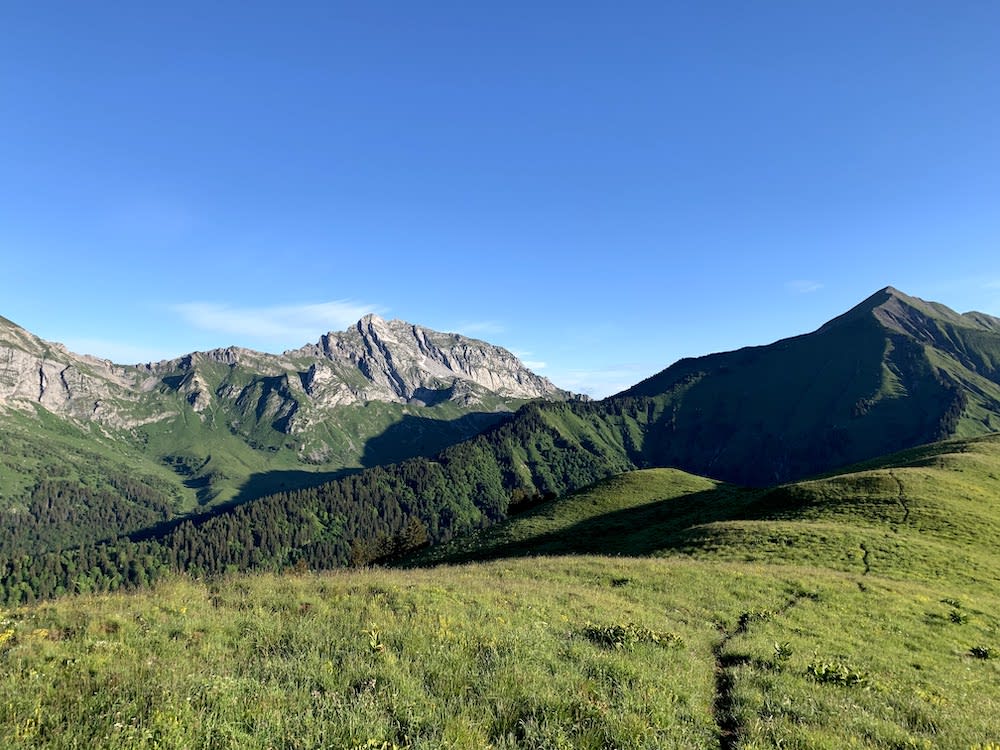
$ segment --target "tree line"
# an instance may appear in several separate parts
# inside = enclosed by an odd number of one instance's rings
[[[466,442],[449,447],[431,459],[419,458],[350,475],[316,487],[273,494],[214,514],[192,518],[147,538],[124,537],[101,543],[84,543],[44,552],[4,547],[0,560],[0,602],[10,605],[81,591],[103,591],[144,586],[173,571],[202,577],[255,569],[280,570],[295,568],[323,569],[380,562],[502,520],[513,510],[583,487],[607,476],[635,468],[641,461],[642,434],[656,413],[648,399],[637,398],[595,403],[572,402],[525,405],[515,416]],[[148,521],[165,519],[170,510],[150,501]],[[39,493],[39,503],[62,509],[58,492]],[[113,522],[110,517],[94,515],[94,523]],[[109,515],[122,504],[108,500]],[[135,518],[120,528],[134,528]]]

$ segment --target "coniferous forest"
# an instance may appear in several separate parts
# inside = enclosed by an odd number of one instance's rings
[[[33,540],[41,539],[48,529],[60,529],[58,539],[47,539],[47,550],[40,552],[22,532],[20,545],[5,546],[0,564],[1,602],[19,604],[71,592],[116,590],[146,585],[168,572],[185,571],[198,577],[254,569],[279,570],[294,568],[324,569],[377,562],[498,522],[510,513],[637,466],[641,441],[635,439],[655,412],[653,400],[632,398],[603,403],[528,404],[509,420],[470,441],[450,447],[432,459],[416,458],[388,467],[376,467],[316,487],[274,494],[220,512],[171,523],[169,504],[150,495],[140,507],[108,501],[106,494],[91,495],[41,483],[32,495],[32,504],[45,511],[37,515]],[[93,537],[104,524],[137,531],[112,540],[75,544],[77,538]],[[123,483],[122,493],[141,491]],[[47,524],[53,517],[67,523]],[[111,517],[120,506],[121,517]]]

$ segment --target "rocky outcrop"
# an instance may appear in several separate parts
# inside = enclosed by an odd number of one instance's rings
[[[446,391],[459,383],[471,384],[497,396],[510,399],[565,398],[571,395],[555,387],[550,381],[531,372],[509,350],[456,334],[435,332],[400,320],[387,321],[375,315],[367,315],[345,332],[325,334],[317,344],[286,353],[286,357],[321,359],[311,366],[307,388],[316,391],[317,383],[329,383],[337,372],[353,371],[365,380],[345,376],[342,381],[358,383],[354,399],[406,402],[440,399]],[[349,398],[342,389],[336,398]]]
[[[435,332],[406,322],[368,315],[347,331],[327,333],[316,343],[277,356],[234,347],[189,354],[179,358],[138,366],[125,366],[69,352],[61,345],[44,341],[4,319],[0,319],[0,404],[21,409],[36,403],[51,412],[79,421],[94,421],[106,427],[127,427],[171,417],[188,408],[203,420],[210,417],[223,420],[232,430],[249,436],[264,427],[287,434],[303,432],[330,419],[338,407],[377,401],[430,407],[448,401],[464,409],[496,410],[513,407],[518,401],[535,398],[564,399],[572,396],[530,371],[508,350],[456,334]]]
[[[70,352],[62,345],[45,341],[0,317],[0,406],[19,408],[35,403],[54,413],[82,420],[94,419],[115,426],[126,426],[134,421],[123,416],[121,407],[137,400],[136,379],[130,368],[115,365],[109,361]]]

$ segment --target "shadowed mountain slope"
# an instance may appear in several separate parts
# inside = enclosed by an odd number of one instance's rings
[[[988,433],[1000,429],[1000,320],[980,313],[957,314],[942,305],[913,298],[888,287],[812,333],[761,346],[680,361],[619,395],[654,399],[660,415],[648,430],[642,455],[645,466],[671,466],[743,484],[766,485],[795,479],[935,440]]]
[[[764,489],[742,488],[670,469],[642,470],[618,475],[519,515],[500,524],[415,555],[406,564],[450,563],[535,555],[586,554],[648,556],[681,554],[699,559],[810,565],[860,574],[924,580],[945,579],[990,587],[1000,582],[1000,561],[993,546],[982,542],[1000,537],[1000,434],[970,439],[955,439],[904,452],[832,476]]]

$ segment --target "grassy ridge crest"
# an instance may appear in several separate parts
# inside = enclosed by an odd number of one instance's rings
[[[407,559],[408,569],[365,569],[322,573],[232,574],[200,581],[174,574],[134,593],[85,594],[0,612],[0,743],[9,748],[312,748],[560,748],[652,750],[667,748],[987,748],[997,741],[995,719],[1000,705],[1000,559],[994,543],[1000,512],[1000,435],[925,446],[836,475],[765,489],[745,489],[668,468],[627,472],[518,514],[500,525]]]
[[[890,577],[913,576],[923,579],[943,571],[981,582],[1000,580],[997,556],[982,540],[1000,537],[1000,434],[968,439],[956,439],[906,451],[843,473],[768,489],[742,488],[670,469],[652,469],[621,474],[508,520],[501,525],[420,553],[411,561],[415,564],[460,562],[532,554],[690,555],[696,557],[794,564],[806,563],[839,570],[876,572]]]

